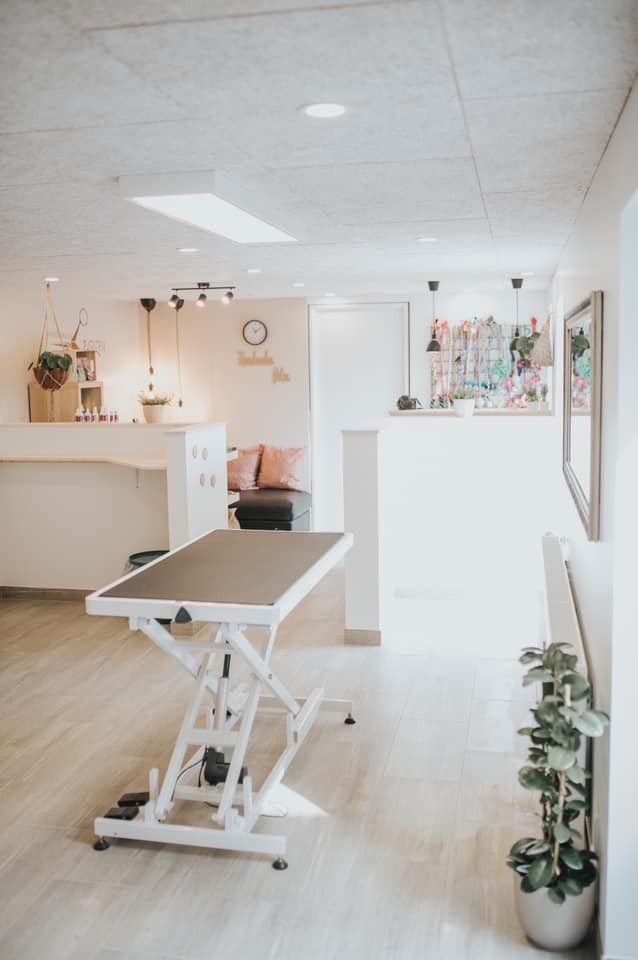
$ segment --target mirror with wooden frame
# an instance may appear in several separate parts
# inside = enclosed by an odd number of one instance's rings
[[[563,368],[564,378],[563,432],[563,472],[589,540],[599,540],[601,449],[602,352],[603,296],[601,291],[593,291],[589,297],[565,315]]]

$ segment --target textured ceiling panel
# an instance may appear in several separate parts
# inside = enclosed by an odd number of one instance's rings
[[[488,97],[502,98],[562,92],[601,90],[615,87],[630,88],[638,69],[638,4],[633,0],[477,0],[440,0],[445,13],[451,50],[464,99]]]
[[[585,189],[590,182],[626,96],[624,88],[601,92],[515,98],[508,101],[506,111],[500,100],[474,100],[466,105],[469,129],[482,186],[485,191],[525,191],[533,188],[537,190],[560,187]]]
[[[532,285],[547,284],[638,67],[638,4],[633,0],[354,0],[92,0],[5,0],[0,10],[0,277],[37,281],[48,272],[108,296],[160,295],[175,282],[208,278],[237,283],[242,295],[299,295],[291,283],[304,280],[303,294],[415,291],[434,273],[464,287],[468,277],[501,286],[514,272],[533,271]],[[300,239],[297,245],[243,246],[137,208],[117,194],[117,176],[215,169],[233,184],[234,200]],[[304,116],[299,107],[317,100],[334,100],[347,106],[345,117],[324,123]],[[437,237],[436,244],[417,244],[420,234]],[[177,253],[180,246],[199,248],[193,256]]]

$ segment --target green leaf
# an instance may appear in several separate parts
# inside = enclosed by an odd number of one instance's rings
[[[526,856],[531,857],[535,857],[541,854],[550,852],[550,846],[545,840],[540,840],[531,846],[527,848],[526,852]]]
[[[559,719],[560,716],[558,708],[555,704],[545,701],[541,701],[535,709],[534,712],[536,717],[541,724],[552,724]]]
[[[530,663],[540,662],[542,659],[542,654],[538,651],[534,651],[530,650],[525,652],[519,657],[519,661],[522,665],[526,665]]]
[[[548,887],[548,896],[551,901],[556,904],[559,905],[563,904],[565,900],[565,894],[560,887]]]
[[[585,784],[591,775],[576,763],[568,769],[567,776],[570,783],[579,784]]]
[[[597,737],[603,734],[605,725],[602,719],[597,715],[595,711],[587,710],[579,716],[575,716],[572,721],[574,726],[583,734],[590,737]]]
[[[582,869],[584,862],[583,854],[570,845],[565,845],[560,847],[560,860],[569,867],[575,870],[579,870]]]
[[[560,746],[551,747],[548,753],[548,763],[554,770],[563,771],[567,770],[575,764],[576,759],[576,755],[574,751]]]
[[[519,782],[524,788],[543,791],[554,788],[552,782],[539,770],[533,767],[525,766],[519,772],[518,776]]]
[[[547,885],[551,881],[553,873],[552,859],[548,856],[541,856],[531,864],[527,874],[527,879],[532,890],[536,890]]]
[[[588,695],[590,692],[590,685],[581,674],[572,672],[563,676],[561,682],[563,686],[569,685],[571,689],[571,696],[573,700],[577,700]]]
[[[550,671],[547,670],[542,667],[535,667],[528,671],[523,678],[523,686],[527,686],[536,682],[553,682],[554,678]]]
[[[574,877],[567,877],[560,880],[560,887],[564,892],[566,894],[572,896],[578,896],[582,893],[583,885]]]
[[[565,807],[568,810],[579,811],[586,810],[588,806],[587,802],[584,800],[576,798],[572,798],[566,802]]]
[[[571,838],[571,832],[569,828],[565,824],[561,823],[557,823],[553,829],[554,835],[560,844],[568,842]]]
[[[517,734],[524,736],[531,736],[531,735],[533,728],[531,727],[522,727],[517,730]]]
[[[521,838],[510,848],[510,856],[515,857],[526,851],[531,846],[538,842],[537,838]]]

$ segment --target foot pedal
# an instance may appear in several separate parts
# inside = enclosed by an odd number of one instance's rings
[[[117,802],[118,807],[140,807],[145,805],[149,801],[150,797],[149,792],[135,792],[131,793],[127,793],[121,796]]]
[[[104,819],[109,819],[130,821],[135,819],[138,815],[139,811],[139,806],[127,806],[123,807],[119,806],[115,806],[104,814]]]
[[[204,771],[204,778],[210,785],[215,786],[226,781],[229,768],[229,763],[225,762],[223,753],[218,753],[213,750],[209,750],[207,756]],[[242,766],[239,777],[239,784],[243,783],[244,777],[248,775],[247,767]]]

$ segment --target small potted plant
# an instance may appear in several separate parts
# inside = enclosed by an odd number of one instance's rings
[[[43,389],[52,391],[60,389],[68,379],[72,364],[72,358],[68,353],[61,354],[43,350],[39,355],[37,362],[31,362],[28,367],[28,371],[32,369],[36,380]]]
[[[541,409],[548,409],[548,398],[549,388],[546,383],[542,383],[540,387],[540,405]]]
[[[164,421],[166,408],[172,403],[172,396],[150,393],[139,392],[138,401],[142,405],[145,421],[148,423],[159,423]]]
[[[473,390],[468,388],[464,388],[455,392],[453,396],[453,407],[457,416],[466,417],[472,416],[475,408],[475,394]]]
[[[512,846],[507,862],[517,875],[516,906],[519,919],[529,939],[548,950],[568,950],[579,944],[590,930],[595,906],[596,854],[591,850],[576,823],[587,816],[590,801],[588,781],[591,775],[581,764],[583,739],[602,736],[609,719],[605,713],[591,709],[591,687],[577,667],[577,657],[568,643],[553,643],[545,649],[525,647],[519,662],[529,667],[522,684],[542,683],[542,696],[531,710],[534,724],[517,731],[530,739],[528,761],[519,772],[519,781],[524,788],[540,792],[541,836],[522,838]]]

